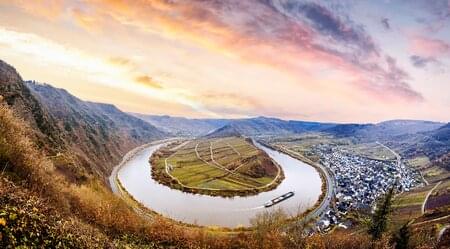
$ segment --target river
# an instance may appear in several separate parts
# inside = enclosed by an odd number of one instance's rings
[[[150,146],[138,152],[119,169],[117,174],[120,182],[130,195],[147,207],[167,217],[187,223],[208,226],[219,226],[226,227],[249,226],[251,219],[259,212],[280,208],[292,215],[304,211],[316,203],[321,193],[322,181],[318,172],[312,167],[296,159],[257,143],[258,147],[263,150],[282,167],[285,177],[282,183],[275,189],[252,196],[228,198],[192,194],[173,189],[159,183],[152,179],[149,161],[150,155],[164,144]],[[295,191],[294,196],[270,208],[265,208],[263,203],[290,191]]]

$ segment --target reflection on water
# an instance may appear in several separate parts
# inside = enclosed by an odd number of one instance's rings
[[[262,149],[283,168],[285,179],[276,189],[258,194],[254,196],[244,197],[225,198],[191,194],[172,189],[155,181],[151,177],[151,170],[148,162],[150,155],[162,145],[151,146],[139,152],[120,169],[118,173],[119,180],[127,191],[137,200],[149,208],[159,213],[176,220],[201,225],[215,225],[227,227],[246,226],[250,225],[250,219],[259,212],[276,208],[281,208],[291,214],[303,211],[312,206],[318,199],[321,193],[321,179],[319,173],[312,167],[294,158],[258,144],[258,147]],[[264,203],[290,191],[295,191],[294,196],[270,208],[263,208]]]

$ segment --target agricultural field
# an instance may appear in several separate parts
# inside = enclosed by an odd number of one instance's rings
[[[415,168],[422,169],[426,167],[426,166],[430,164],[430,161],[428,157],[424,156],[419,156],[417,157],[416,157],[406,160],[406,163],[410,166]]]
[[[228,137],[222,138],[199,139],[175,143],[163,148],[154,154],[151,160],[153,166],[152,171],[154,177],[161,182],[176,188],[190,192],[229,196],[253,194],[276,187],[283,177],[281,168],[273,162],[267,154],[254,146],[252,141],[239,137]]]
[[[426,180],[430,182],[436,182],[450,178],[450,172],[444,168],[437,166],[430,166],[432,167],[428,167],[422,170],[422,172]]]
[[[364,156],[371,159],[380,160],[395,160],[396,158],[391,151],[390,151],[381,145],[377,143],[360,143],[358,144],[350,144],[346,146],[343,146],[343,150],[344,149],[353,154],[358,155]]]
[[[320,145],[329,145],[335,147],[339,147],[342,151],[376,160],[391,161],[396,159],[394,155],[386,148],[376,142],[366,143],[358,143],[348,138],[337,138],[330,135],[319,133],[309,133],[291,137],[287,137],[285,138],[281,137],[273,139],[272,144],[283,146],[293,151],[295,151],[305,156],[314,161],[319,160],[312,152],[314,147]]]
[[[439,184],[433,191],[429,197],[425,206],[425,210],[431,210],[448,206],[449,208],[450,204],[450,180],[448,179],[446,180],[441,181],[437,184]]]
[[[335,138],[332,136],[319,133],[308,133],[294,136],[284,137],[281,136],[279,137],[269,139],[266,141],[275,146],[280,146],[296,152],[313,161],[313,162],[317,162],[320,158],[312,152],[313,147],[319,145],[324,144],[328,144],[337,146],[341,146],[351,144],[350,140],[345,138],[341,139]]]
[[[393,212],[391,218],[392,229],[397,229],[406,223],[412,221],[414,225],[417,224],[430,222],[436,219],[436,223],[441,223],[445,224],[446,220],[442,220],[439,218],[447,215],[450,208],[450,179],[435,182],[431,182],[429,185],[421,187],[409,192],[402,193],[395,197],[393,204]]]
[[[400,194],[396,196],[393,202],[392,225],[393,223],[394,228],[398,228],[407,222],[413,219],[420,217],[422,214],[422,206],[428,193],[433,187],[433,185],[428,185],[414,190],[409,192],[405,192]]]

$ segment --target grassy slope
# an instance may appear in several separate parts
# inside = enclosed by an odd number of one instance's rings
[[[425,199],[427,194],[433,186],[432,185],[420,188],[419,188],[412,191],[403,193],[397,196],[394,200],[393,209],[394,209],[392,217],[392,223],[394,228],[398,228],[407,222],[413,219],[420,217],[422,214],[422,205]]]

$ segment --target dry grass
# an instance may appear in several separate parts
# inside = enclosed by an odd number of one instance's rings
[[[94,241],[116,241],[119,237],[119,244],[123,243],[120,238],[133,236],[134,242],[142,241],[148,244],[163,245],[175,245],[182,247],[187,236],[185,232],[164,221],[156,220],[150,223],[138,215],[120,199],[113,195],[103,184],[100,180],[92,180],[84,184],[80,185],[70,183],[56,171],[51,161],[38,151],[34,144],[28,139],[30,128],[21,120],[17,119],[9,108],[0,104],[0,151],[1,179],[5,181],[13,180],[16,191],[24,191],[30,196],[35,196],[37,204],[28,205],[36,210],[37,214],[47,216],[63,216],[65,223],[76,224],[72,230],[58,230],[60,222],[39,218],[32,221],[44,230],[41,234],[42,240],[46,231],[52,232],[59,231],[60,235],[72,236],[73,230],[79,233],[86,232],[85,236],[92,237]],[[1,199],[6,207],[12,207],[8,212],[12,210],[21,210],[23,204],[18,198],[11,198],[6,188],[1,188]],[[17,214],[19,219],[28,220],[30,213],[25,209]],[[27,225],[24,229],[33,229]],[[2,242],[9,243],[2,240],[6,238],[1,236]],[[5,234],[2,229],[0,234]],[[45,210],[53,210],[49,213]],[[158,243],[150,243],[154,240]],[[84,230],[83,226],[89,228]]]

